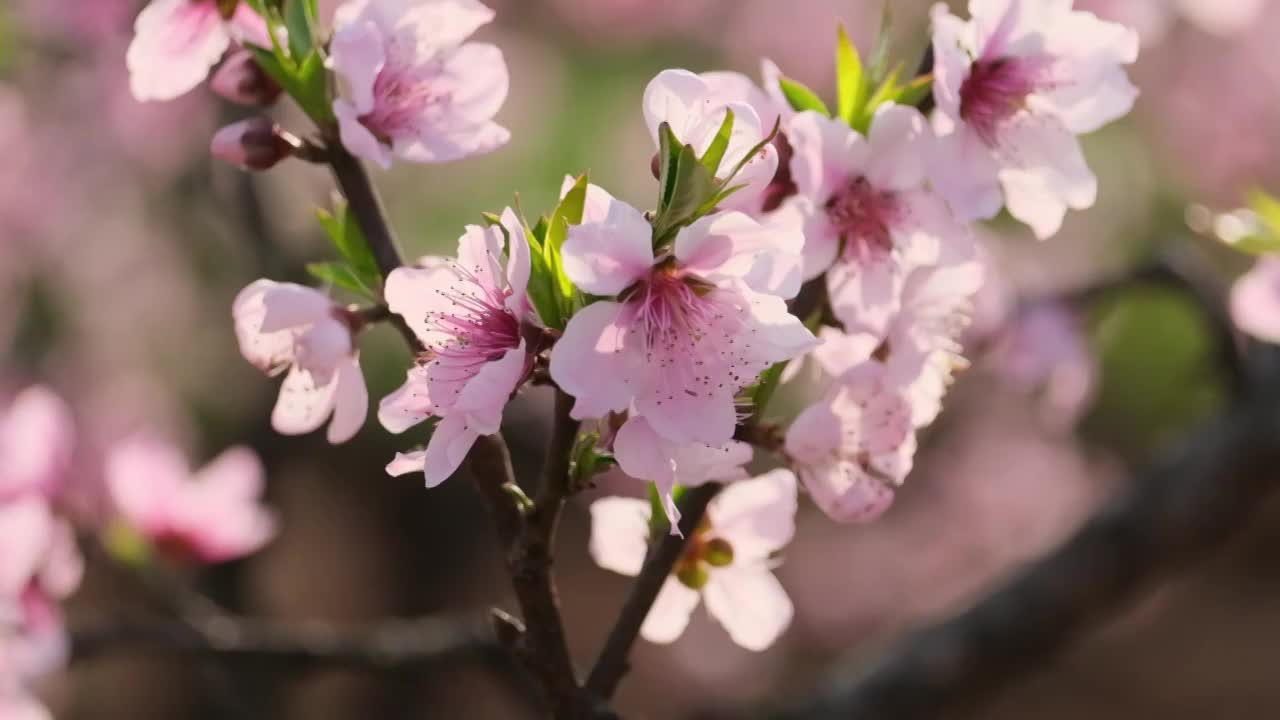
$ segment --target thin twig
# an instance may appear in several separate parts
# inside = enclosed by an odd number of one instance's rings
[[[1160,574],[1218,546],[1240,529],[1265,498],[1280,490],[1280,349],[1264,348],[1249,354],[1249,392],[1239,394],[1227,413],[1208,422],[1140,476],[1060,548],[1027,568],[1003,587],[953,619],[909,635],[872,667],[864,671],[854,660],[842,666],[816,695],[773,717],[800,720],[855,717],[863,720],[933,718],[971,706],[1041,666],[1105,613],[1124,603]]]
[[[618,619],[592,669],[585,685],[585,690],[594,703],[604,703],[611,699],[621,680],[629,669],[629,656],[640,629],[660,590],[683,552],[688,539],[702,519],[708,505],[719,491],[721,486],[711,483],[687,490],[679,505],[681,517],[679,525],[684,535],[667,534],[655,541],[625,601]]]

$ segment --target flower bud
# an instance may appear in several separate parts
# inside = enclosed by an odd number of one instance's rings
[[[701,590],[707,583],[709,579],[709,572],[701,563],[695,562],[683,563],[676,571],[676,577],[681,583],[690,588],[696,590]]]
[[[216,132],[211,142],[211,152],[213,156],[244,169],[253,170],[267,170],[291,155],[298,146],[297,139],[285,132],[269,118],[260,116],[233,123]]]
[[[241,105],[263,107],[271,105],[278,99],[282,92],[281,86],[263,70],[249,51],[241,50],[230,55],[222,64],[214,74],[211,81],[211,87],[216,94],[229,101]]]
[[[731,565],[734,557],[734,553],[732,545],[726,540],[719,538],[714,538],[706,543],[704,550],[704,560],[713,567],[725,567]]]

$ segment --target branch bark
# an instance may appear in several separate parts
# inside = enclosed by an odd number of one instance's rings
[[[951,620],[910,635],[866,671],[852,662],[841,667],[815,696],[773,716],[780,719],[858,718],[862,720],[932,718],[975,704],[1042,665],[1096,619],[1129,598],[1159,574],[1224,543],[1266,497],[1280,491],[1280,367],[1280,350],[1266,347],[1249,355],[1250,392],[1240,394],[1226,413],[1210,421],[1153,465],[1056,551],[1022,571],[1005,586]]]
[[[722,488],[719,484],[709,483],[687,491],[680,504],[681,519],[679,525],[684,535],[666,535],[655,541],[625,601],[620,615],[592,669],[585,685],[585,690],[594,703],[601,707],[610,700],[630,666],[628,659],[640,629],[662,586],[683,553],[687,540],[701,521],[710,502]],[[612,717],[608,710],[597,710],[597,716]]]

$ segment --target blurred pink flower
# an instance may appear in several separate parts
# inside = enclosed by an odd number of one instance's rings
[[[673,534],[679,534],[678,522],[680,514],[673,498],[674,485],[692,487],[711,482],[728,482],[748,477],[743,467],[752,460],[752,447],[744,442],[730,441],[718,447],[695,443],[682,445],[667,440],[654,430],[649,421],[640,415],[628,419],[618,431],[613,443],[614,456],[626,474],[636,479],[654,482]]]
[[[1213,35],[1226,36],[1245,31],[1265,8],[1265,0],[1138,0],[1077,0],[1078,9],[1091,11],[1106,19],[1123,24],[1137,30],[1144,46],[1153,46],[1165,39],[1171,27],[1180,16],[1203,31]]]
[[[811,111],[798,114],[787,124],[787,135],[794,152],[790,169],[799,194],[784,202],[778,214],[795,216],[792,222],[804,228],[805,277],[813,278],[830,269],[826,279],[834,312],[846,326],[879,325],[896,308],[905,276],[912,268],[937,262],[949,245],[967,238],[967,231],[952,216],[945,203],[926,185],[925,164],[933,139],[925,119],[916,109],[888,104],[878,110],[866,139],[838,119],[830,119]]]
[[[411,4],[400,0],[351,0],[338,8],[329,64],[345,84],[345,95],[333,102],[344,146],[353,153],[388,169],[394,155],[411,162],[440,163],[494,150],[509,141],[509,131],[491,121],[507,97],[509,77],[501,51],[489,43],[463,43],[478,27],[493,20],[494,12],[475,0],[423,0]]]
[[[911,405],[879,363],[869,362],[850,369],[834,383],[824,399],[804,410],[787,431],[785,447],[793,468],[817,505],[831,518],[841,522],[866,522],[880,516],[893,501],[894,489],[901,484],[911,469],[916,447]]]
[[[725,82],[724,75],[712,75],[710,79],[684,70],[663,70],[646,87],[643,98],[644,116],[656,149],[660,147],[659,128],[665,121],[679,142],[692,146],[699,156],[707,152],[730,110],[734,115],[734,125],[717,174],[722,180],[741,162],[746,162],[731,183],[745,186],[719,204],[721,210],[747,210],[755,208],[777,170],[778,154],[771,143],[749,159],[746,154],[763,140],[769,129],[764,128],[751,101],[766,102],[752,94],[754,86]]]
[[[28,495],[0,503],[0,562],[0,604],[34,592],[59,600],[70,596],[79,585],[83,571],[83,562],[70,524],[63,518],[56,515],[48,499],[39,495]]]
[[[63,486],[70,466],[76,434],[70,410],[60,398],[48,389],[39,386],[26,389],[16,397],[0,420],[0,503],[20,496],[35,495],[47,498],[53,498]]]
[[[131,76],[131,91],[138,101],[173,99],[192,90],[207,78],[210,71],[226,52],[233,40],[242,40],[263,47],[271,46],[265,22],[246,2],[233,0],[229,14],[222,9],[227,4],[218,0],[153,0],[137,17],[134,39],[128,50],[126,60]]]
[[[654,643],[672,643],[683,633],[699,600],[705,600],[709,615],[724,627],[735,643],[749,650],[762,651],[774,643],[790,623],[793,612],[791,601],[772,572],[773,556],[790,542],[795,530],[796,486],[793,473],[781,468],[752,479],[731,483],[710,503],[704,523],[694,532],[672,576],[668,577],[640,630],[642,637]],[[602,567],[631,577],[639,573],[645,559],[651,510],[649,502],[633,498],[614,497],[597,500],[591,507],[592,529],[589,549],[594,560]]]
[[[798,288],[799,253],[803,238],[798,232],[774,232],[741,213],[729,212],[706,216],[679,230],[672,247],[656,258],[650,224],[643,213],[593,185],[589,187],[582,225],[571,226],[563,250],[565,273],[584,293],[617,299],[596,301],[575,314],[551,354],[550,371],[557,384],[577,399],[573,412],[576,418],[595,418],[629,409],[647,418],[657,434],[677,445],[700,443],[716,447],[731,440],[736,422],[736,393],[772,364],[804,353],[816,342],[810,332],[788,311],[784,299]]]
[[[290,435],[310,433],[332,416],[327,435],[329,442],[336,444],[349,440],[363,425],[368,409],[368,393],[360,367],[351,324],[344,309],[334,304],[326,294],[304,286],[261,279],[243,289],[234,300],[233,315],[241,351],[245,359],[271,376],[288,370],[272,415],[272,425],[279,432]]]
[[[422,267],[395,269],[386,280],[386,300],[391,311],[402,316],[426,349],[421,361],[409,370],[407,382],[380,403],[379,420],[391,432],[399,433],[431,417],[440,418],[426,450],[398,455],[386,468],[393,475],[424,471],[427,487],[435,487],[455,472],[478,437],[498,432],[505,405],[532,368],[532,360],[520,331],[522,323],[533,319],[526,292],[531,269],[529,251],[520,219],[509,207],[501,215],[501,227],[468,226],[459,241],[457,259],[427,258]],[[502,251],[509,238],[510,258]]]
[[[715,0],[552,0],[550,6],[559,18],[573,30],[581,41],[600,44],[635,43],[659,38],[668,39],[674,36],[687,36],[693,33],[716,8]],[[520,6],[519,1],[510,4]]]
[[[233,448],[224,452],[203,468],[193,473],[184,456],[175,447],[147,437],[136,436],[119,444],[107,456],[105,480],[112,504],[120,519],[160,549],[177,552],[180,557],[204,563],[219,563],[253,554],[276,535],[276,521],[272,513],[261,505],[263,470],[258,457],[248,448]]]
[[[1137,60],[1138,35],[1120,25],[1101,21],[1090,13],[1072,11],[1069,3],[1041,3],[1034,0],[1006,0],[1002,2],[970,2],[971,20],[966,23],[939,4],[933,12],[935,68],[934,96],[939,110],[934,119],[940,137],[933,181],[959,214],[966,218],[990,218],[998,212],[1003,201],[1012,215],[1030,226],[1041,240],[1058,232],[1067,208],[1086,209],[1096,201],[1097,181],[1087,165],[1076,136],[1094,131],[1129,112],[1138,93],[1122,67]]]
[[[1097,389],[1098,365],[1076,319],[1069,308],[1059,303],[1041,302],[1025,308],[1015,314],[996,341],[987,360],[996,372],[1020,387],[1039,396],[1039,406],[1046,421],[1054,428],[1071,428],[1088,407]]]
[[[37,589],[31,589],[18,598],[0,599],[0,718],[7,720],[52,720],[52,716],[30,690],[30,685],[43,676],[53,672],[65,665],[70,655],[70,644],[59,608],[46,594]]]
[[[1230,307],[1232,318],[1239,329],[1266,342],[1280,345],[1280,257],[1264,256],[1257,261],[1252,269],[1238,279],[1231,290]]]

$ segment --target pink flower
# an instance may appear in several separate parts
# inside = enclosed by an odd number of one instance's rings
[[[382,400],[378,417],[385,428],[398,434],[430,417],[440,418],[426,450],[399,455],[386,469],[392,475],[423,471],[429,488],[438,485],[455,472],[478,437],[498,432],[504,406],[531,370],[532,359],[521,336],[521,323],[532,319],[526,292],[530,271],[529,250],[520,221],[509,208],[503,212],[501,227],[468,226],[459,242],[457,260],[430,259],[425,267],[396,269],[387,279],[386,297],[389,308],[404,318],[427,349],[402,387]],[[510,258],[502,249],[509,243]]]
[[[1180,16],[1189,21],[1202,31],[1219,36],[1228,36],[1249,29],[1265,7],[1265,0],[1217,0],[1211,3],[1200,0],[1081,0],[1081,9],[1095,12],[1101,17],[1134,28],[1140,35],[1144,47],[1157,45],[1165,39],[1170,28]]]
[[[327,435],[329,442],[336,444],[350,439],[363,425],[368,409],[368,394],[360,368],[351,325],[345,310],[336,305],[324,293],[304,286],[259,279],[240,292],[233,304],[233,314],[242,356],[269,376],[288,371],[272,416],[272,425],[279,432],[290,435],[305,434],[316,429],[332,416]]]
[[[51,498],[60,489],[71,461],[71,455],[76,433],[69,409],[62,400],[45,387],[31,387],[19,394],[5,414],[0,417],[0,503],[18,496],[32,494]]]
[[[943,398],[956,370],[967,368],[969,363],[962,357],[960,338],[971,317],[973,298],[982,283],[983,269],[979,262],[958,262],[916,269],[905,280],[899,306],[882,324],[846,325],[847,332],[825,327],[820,336],[824,342],[813,353],[814,360],[829,375],[839,378],[867,361],[884,365],[887,379],[900,390],[909,401],[913,426],[922,427],[932,422],[941,411]]]
[[[265,22],[245,1],[231,2],[231,12],[222,10],[228,4],[223,0],[153,0],[137,17],[134,37],[126,57],[132,93],[138,101],[173,99],[190,91],[206,79],[211,69],[227,51],[234,39],[265,47],[271,46]]]
[[[647,419],[641,416],[629,417],[618,431],[613,442],[614,456],[625,473],[636,479],[654,482],[673,534],[679,534],[678,522],[681,516],[672,496],[676,485],[692,487],[711,482],[729,482],[746,478],[747,474],[743,467],[752,460],[752,447],[744,442],[730,441],[719,447],[696,443],[681,446],[666,439],[655,431]]]
[[[20,597],[0,599],[0,718],[7,720],[52,720],[52,716],[30,690],[30,685],[36,680],[65,666],[70,656],[70,643],[59,608],[48,595],[34,587]]]
[[[998,212],[1002,198],[1012,216],[1027,223],[1042,240],[1058,232],[1067,208],[1084,209],[1094,205],[1098,183],[1084,160],[1076,135],[1091,132],[1129,112],[1137,95],[1122,66],[1137,60],[1138,34],[1120,25],[1106,22],[1089,13],[1072,11],[1070,2],[1041,2],[1037,0],[970,0],[971,21],[961,21],[940,4],[933,10],[935,67],[934,93],[939,111],[934,120],[940,136],[934,181],[958,213],[967,218],[990,218]]]
[[[668,577],[640,631],[642,636],[653,643],[671,643],[682,634],[701,598],[705,600],[709,615],[724,627],[734,642],[748,650],[761,651],[773,644],[790,623],[794,611],[790,600],[771,570],[774,555],[792,540],[796,507],[796,482],[793,474],[781,468],[752,479],[729,484],[710,504],[704,522],[694,531],[672,576]],[[637,575],[643,565],[649,533],[650,503],[632,498],[612,497],[593,502],[590,553],[600,567],[629,576]]]
[[[1055,302],[1039,302],[1022,310],[1010,322],[992,349],[990,361],[998,373],[1026,391],[1039,393],[1039,408],[1045,420],[1055,428],[1069,428],[1081,417],[1097,391],[1098,364],[1090,349],[1077,320],[1066,305]]]
[[[249,449],[240,447],[228,449],[203,468],[193,473],[185,457],[173,446],[145,437],[134,437],[115,447],[107,457],[105,481],[109,496],[121,520],[140,533],[158,548],[177,551],[183,557],[206,563],[217,563],[246,556],[257,551],[276,535],[276,521],[272,513],[259,503],[263,487],[263,469],[257,456]]]
[[[645,119],[656,148],[659,141],[659,126],[666,121],[676,138],[692,147],[700,157],[709,148],[725,119],[727,110],[734,113],[734,122],[727,149],[719,167],[718,177],[724,178],[772,128],[772,123],[766,128],[751,103],[767,103],[768,99],[749,83],[736,82],[719,73],[700,76],[686,70],[663,70],[647,86],[642,100]],[[774,175],[778,164],[777,152],[772,145],[767,145],[745,164],[731,183],[744,186],[720,204],[722,210],[746,210],[755,207]]]
[[[1251,270],[1238,279],[1232,289],[1230,299],[1230,309],[1233,320],[1240,330],[1268,343],[1280,344],[1280,256],[1262,256]]]
[[[353,153],[387,169],[394,155],[411,162],[440,163],[494,150],[508,141],[510,132],[491,121],[504,102],[508,91],[508,73],[501,51],[491,44],[462,42],[494,16],[491,10],[475,0],[350,0],[337,9],[329,64],[345,84],[344,96],[333,103],[344,146]]]
[[[901,484],[911,469],[916,446],[911,403],[890,378],[884,365],[869,361],[846,372],[823,399],[802,412],[787,431],[785,449],[794,470],[818,506],[831,518],[841,522],[867,522],[881,515],[892,502],[895,488]]]
[[[0,603],[19,598],[29,592],[38,592],[55,599],[65,599],[79,587],[84,565],[70,524],[56,514],[46,498],[32,495],[0,504]]]
[[[731,439],[737,419],[735,395],[769,365],[801,355],[816,343],[811,333],[789,312],[783,299],[798,291],[801,234],[768,229],[740,212],[720,213],[702,218],[679,231],[671,247],[653,249],[651,225],[640,211],[590,185],[583,224],[571,227],[562,251],[566,274],[583,292],[604,298],[577,312],[552,350],[550,372],[557,385],[577,399],[572,413],[578,418],[600,418],[611,412],[631,411],[646,418],[657,435],[677,446],[697,443],[719,448]]]
[[[945,203],[927,188],[924,166],[934,141],[923,116],[913,108],[887,104],[878,109],[866,139],[842,122],[811,111],[798,114],[787,125],[787,134],[794,151],[790,169],[799,194],[783,204],[776,222],[804,227],[804,275],[811,279],[828,270],[827,286],[838,318],[848,326],[879,322],[896,307],[904,277],[912,267],[936,263],[954,244],[967,242],[969,232],[955,221]]]

